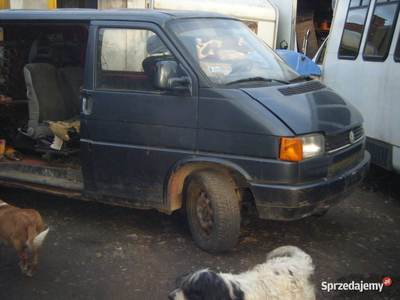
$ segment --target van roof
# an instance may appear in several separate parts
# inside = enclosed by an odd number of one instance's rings
[[[173,19],[194,18],[221,18],[236,19],[233,17],[217,13],[197,11],[159,10],[151,9],[116,9],[108,10],[86,9],[69,9],[60,9],[44,10],[28,9],[20,10],[14,9],[4,10],[0,10],[0,22],[4,20],[13,21],[24,20],[28,21],[43,20],[55,20],[59,21],[66,20],[82,21],[103,20],[144,21],[154,22],[159,24],[163,24]]]

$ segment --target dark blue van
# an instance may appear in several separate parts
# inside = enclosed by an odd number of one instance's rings
[[[331,205],[345,198],[356,188],[368,171],[370,156],[366,151],[362,116],[352,105],[321,82],[298,74],[239,20],[223,15],[201,12],[141,10],[115,10],[105,11],[76,9],[43,11],[27,10],[0,11],[0,27],[2,39],[0,43],[0,92],[3,96],[0,105],[0,138],[21,155],[16,157],[6,153],[0,165],[0,183],[7,186],[22,187],[82,199],[138,208],[155,209],[168,213],[185,207],[194,239],[201,248],[209,252],[227,251],[234,247],[239,236],[241,204],[246,200],[253,202],[261,219],[292,220],[326,212]]]

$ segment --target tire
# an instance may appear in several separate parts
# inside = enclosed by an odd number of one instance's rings
[[[233,186],[227,177],[220,173],[213,171],[202,171],[194,175],[190,176],[186,191],[186,208],[188,221],[193,238],[199,247],[207,252],[213,253],[218,252],[229,251],[236,245],[240,229],[240,213],[238,200]]]

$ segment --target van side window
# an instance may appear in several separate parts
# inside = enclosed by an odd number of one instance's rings
[[[97,67],[96,82],[96,89],[142,91],[156,91],[154,84],[154,74],[156,65],[159,61],[166,60],[173,60],[173,58],[165,45],[160,38],[151,31],[143,29],[129,29],[103,28],[99,30],[98,41]]]
[[[352,0],[349,5],[349,9],[347,15],[343,32],[341,42],[339,47],[338,56],[341,59],[356,59],[358,55],[363,32],[364,30],[367,15],[368,11],[368,6],[371,0]]]
[[[370,24],[369,25],[366,43],[363,53],[364,60],[369,60],[382,61],[386,59],[389,51],[397,18],[397,13],[399,2],[398,0],[378,0],[374,9]]]

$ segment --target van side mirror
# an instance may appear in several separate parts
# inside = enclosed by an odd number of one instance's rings
[[[180,75],[180,70],[177,62],[173,61],[162,61],[157,63],[155,73],[154,83],[157,89],[172,90],[178,90],[185,91],[190,89],[190,78]]]
[[[294,51],[288,50],[276,50],[276,53],[301,75],[304,76],[310,76],[312,75],[317,76],[321,76],[322,72],[315,62],[314,62],[308,57],[300,53]]]

